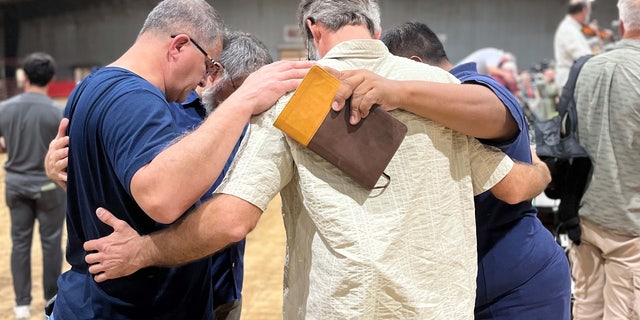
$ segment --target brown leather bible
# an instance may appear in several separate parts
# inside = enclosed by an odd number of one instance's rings
[[[401,144],[407,132],[407,127],[381,108],[376,106],[372,108],[368,116],[354,126],[349,123],[350,110],[349,99],[343,109],[339,113],[330,108],[341,82],[319,66],[313,66],[274,123],[274,125],[295,140],[316,153],[343,171],[356,182],[368,189],[384,187],[388,184],[390,177],[384,174],[384,170]],[[386,176],[388,183],[375,186],[382,174]]]

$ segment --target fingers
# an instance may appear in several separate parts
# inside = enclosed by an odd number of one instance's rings
[[[94,280],[98,283],[104,282],[104,281],[112,279],[113,278],[108,277],[106,273],[101,273],[94,276]],[[94,274],[93,272],[92,274]],[[115,276],[114,278],[116,278]]]
[[[56,177],[59,180],[63,182],[67,182],[68,175],[67,174],[66,169],[68,166],[68,157],[65,155],[63,159],[59,160],[55,163],[55,171],[57,172]],[[65,148],[65,153],[68,153],[68,148]]]
[[[376,88],[376,83],[379,77],[372,72],[367,70],[362,69],[360,70],[344,70],[341,74],[341,78],[342,84],[336,96],[336,102],[340,103],[341,99],[349,99],[350,115],[350,123],[355,126],[361,119],[366,118],[376,102],[378,98]]]
[[[135,246],[131,240],[140,237],[126,222],[117,218],[107,210],[103,208],[97,208],[96,214],[99,220],[113,228],[114,232],[107,236],[102,238],[87,241],[82,245],[87,254],[84,261],[89,265],[89,272],[94,275],[95,282],[102,282],[107,280],[129,275],[139,269],[134,263],[136,251],[131,249]]]
[[[233,105],[240,104],[251,110],[251,114],[256,115],[261,113],[268,109],[282,96],[287,93],[296,89],[315,62],[311,61],[286,61],[278,61],[262,67],[250,75],[244,82],[225,102],[230,102],[229,105]]]
[[[537,156],[535,145],[530,147],[531,151],[532,159],[532,164],[538,163],[543,161]]]
[[[67,180],[67,175],[66,170],[68,166],[68,152],[69,136],[59,136],[63,134],[66,127],[66,120],[64,126],[62,121],[58,132],[58,136],[53,140],[50,143],[48,151],[45,157],[44,165],[47,176],[52,180],[62,186]]]
[[[107,210],[101,207],[100,207],[96,209],[96,216],[104,223],[110,226],[116,231],[120,230],[119,226],[123,224],[127,225],[124,221],[117,218],[110,212]]]
[[[101,207],[96,210],[96,215],[99,219],[99,220],[113,228],[115,232],[120,230],[124,228],[124,226],[128,226],[124,221],[117,218],[111,213],[107,210]],[[102,243],[106,242],[105,238],[100,238],[98,239],[90,240],[86,241],[83,245],[84,250],[89,252],[94,251],[100,251],[104,249]],[[95,263],[96,261],[91,262],[87,261],[89,263]],[[89,257],[89,255],[86,256]]]
[[[344,107],[346,102],[352,95],[357,83],[353,78],[351,72],[347,71],[338,71],[332,68],[326,69],[329,67],[323,67],[331,73],[335,75],[341,82],[341,84],[337,91],[335,96],[334,101],[331,106],[334,111],[340,111]]]
[[[106,256],[100,252],[96,253],[90,253],[85,256],[85,260],[89,265],[88,272],[94,275],[94,280],[99,283],[108,280],[117,278],[131,274],[132,272],[128,272],[128,270],[118,266],[124,265],[127,263],[120,260],[116,262],[109,261]]]
[[[66,131],[68,126],[69,120],[68,118],[63,118],[60,123],[56,137],[56,139],[57,139],[66,135]]]
[[[259,76],[254,78],[258,78],[261,81],[284,81],[294,79],[303,79],[306,75],[311,67],[315,65],[315,61],[296,61],[280,60],[264,66],[253,73]]]

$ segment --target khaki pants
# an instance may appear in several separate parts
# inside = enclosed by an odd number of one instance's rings
[[[573,278],[575,283],[573,314],[574,320],[597,319],[639,319],[640,309],[640,237],[634,237],[617,234],[605,229],[582,217],[581,222],[582,234],[580,246],[572,245],[569,252]]]

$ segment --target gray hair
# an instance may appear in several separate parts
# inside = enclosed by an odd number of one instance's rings
[[[202,94],[202,100],[205,106],[216,106],[214,94],[225,85],[232,84],[232,86],[238,86],[242,84],[237,81],[246,77],[263,66],[272,63],[273,60],[266,45],[253,35],[249,33],[238,31],[231,31],[227,30],[224,36],[223,47],[219,61],[224,66],[224,70],[221,80],[213,86],[205,90]]]
[[[239,79],[247,76],[261,67],[265,65],[274,62],[266,45],[253,35],[249,33],[238,31],[229,31],[225,33],[223,45],[223,50],[220,57],[220,61],[225,68],[222,81]]]
[[[166,33],[168,35],[183,33],[187,34],[194,39],[201,45],[205,47],[210,47],[214,45],[217,38],[223,35],[224,27],[222,20],[212,6],[203,0],[163,0],[149,13],[145,22],[138,36],[148,32]]]
[[[619,17],[623,22],[625,30],[640,30],[640,1],[636,0],[619,0],[618,3]]]
[[[298,19],[300,30],[306,41],[310,41],[312,37],[306,25],[307,18],[315,22],[321,21],[330,31],[336,31],[347,25],[363,25],[367,27],[372,36],[381,30],[380,21],[380,9],[376,0],[302,0],[299,5],[298,12]]]

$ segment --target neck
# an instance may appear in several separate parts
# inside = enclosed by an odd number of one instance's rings
[[[574,20],[583,25],[586,24],[586,19],[585,15],[581,13],[577,13],[577,14],[570,15]]]
[[[447,60],[443,60],[438,66],[442,69],[446,71],[451,71],[449,70],[453,69],[453,65]]]
[[[165,92],[165,88],[162,75],[166,71],[158,67],[164,65],[161,60],[163,58],[168,59],[167,55],[161,55],[153,54],[161,48],[160,39],[149,33],[145,33],[139,37],[133,45],[120,57],[108,66],[119,67],[130,71],[151,83]]]
[[[49,86],[48,84],[42,87],[30,84],[28,81],[25,85],[25,92],[39,93],[42,94],[47,95],[48,88]]]
[[[625,39],[627,39],[640,40],[640,30],[625,30],[625,31],[622,38]]]
[[[332,48],[336,46],[336,45],[345,41],[361,39],[374,39],[367,28],[363,26],[358,26],[348,25],[341,28],[335,32],[326,32],[324,35],[324,48],[327,49],[323,52],[318,52],[323,56]]]

